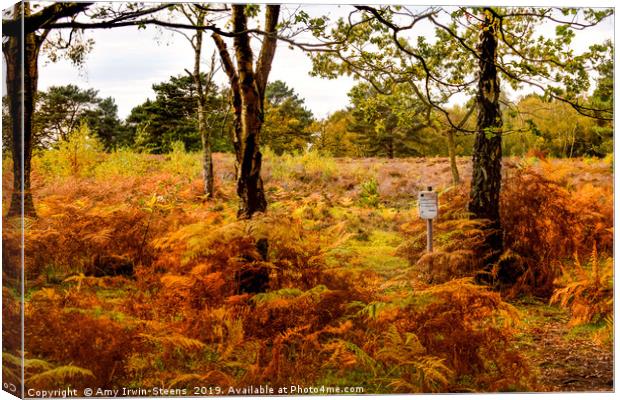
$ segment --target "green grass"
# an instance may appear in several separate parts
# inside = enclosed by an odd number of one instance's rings
[[[594,335],[606,327],[606,322],[603,320],[596,323],[591,323],[579,325],[571,328],[566,334],[564,338],[569,341],[577,339],[592,339]]]
[[[278,155],[266,147],[263,152],[265,163],[270,165],[269,171],[271,177],[277,180],[300,180],[303,182],[311,182],[320,181],[324,183],[333,179],[338,173],[338,169],[335,161],[333,157],[325,156],[316,151],[308,151],[301,154],[287,154]]]
[[[352,238],[339,247],[331,251],[328,260],[328,265],[335,267],[342,265],[343,261],[350,267],[359,270],[366,270],[375,272],[388,279],[397,276],[404,270],[409,268],[409,264],[407,260],[401,257],[395,255],[396,249],[403,239],[397,233],[378,230],[373,230],[362,241],[358,238]]]

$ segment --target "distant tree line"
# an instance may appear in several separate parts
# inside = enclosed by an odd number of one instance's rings
[[[450,145],[446,132],[450,128],[435,111],[430,113],[406,85],[399,85],[385,95],[367,83],[359,83],[349,91],[350,105],[321,119],[316,118],[299,95],[281,80],[267,84],[264,122],[261,142],[277,154],[301,152],[313,149],[335,157],[380,157],[447,156]],[[182,142],[187,151],[200,151],[201,139],[196,128],[197,114],[193,81],[189,75],[179,75],[152,86],[156,96],[133,108],[124,122],[118,116],[118,108],[113,98],[100,98],[97,90],[80,88],[74,85],[53,86],[37,94],[34,126],[35,148],[48,148],[65,139],[84,122],[106,151],[125,148],[152,153],[170,153],[175,142]],[[613,152],[613,122],[584,117],[564,103],[531,93],[505,109],[505,125],[511,133],[505,135],[503,155],[525,155],[533,149],[554,157],[603,156]],[[223,86],[211,91],[207,103],[208,127],[214,152],[232,152],[232,119],[229,101],[229,89]],[[607,74],[599,78],[597,87],[588,101],[599,106],[613,102],[613,72],[610,68]],[[456,155],[471,156],[473,140],[471,136],[456,134],[453,145]],[[9,117],[6,105],[3,109],[3,149],[9,148],[10,140]],[[455,120],[465,116],[467,106],[454,106],[448,110]],[[473,125],[473,118],[466,124]]]

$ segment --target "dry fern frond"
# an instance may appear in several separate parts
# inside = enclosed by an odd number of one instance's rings
[[[436,392],[446,388],[455,373],[445,365],[445,360],[426,354],[426,350],[416,335],[411,332],[400,333],[394,325],[389,326],[384,345],[377,353],[376,357],[397,372],[397,377],[390,380],[389,386],[398,391],[406,390],[414,393],[421,392]]]
[[[613,313],[613,260],[609,259],[601,260],[594,243],[590,258],[589,268],[584,267],[581,263],[577,254],[575,254],[574,267],[572,271],[568,268],[564,268],[564,274],[555,282],[559,287],[550,298],[550,304],[558,304],[563,307],[568,307],[571,311],[571,326],[592,322],[597,323]]]
[[[195,351],[199,351],[205,348],[207,346],[204,343],[196,339],[194,339],[178,334],[174,333],[170,335],[160,336],[155,336],[150,334],[142,333],[138,335],[147,341],[147,342],[162,345],[168,347],[184,350],[190,352]]]
[[[33,387],[45,387],[57,384],[65,384],[74,382],[79,378],[96,378],[90,370],[71,365],[67,365],[65,366],[58,367],[30,376],[26,381],[26,385]]]

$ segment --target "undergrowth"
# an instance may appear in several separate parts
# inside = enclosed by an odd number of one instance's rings
[[[468,186],[449,187],[450,178],[432,184],[440,191],[439,217],[435,222],[435,252],[425,255],[425,224],[417,217],[414,191],[426,187],[419,172],[396,172],[374,160],[335,160],[310,151],[298,156],[266,154],[266,191],[271,206],[249,222],[236,220],[232,160],[215,154],[216,192],[212,200],[201,196],[198,155],[185,153],[179,146],[171,155],[154,157],[121,151],[93,158],[93,164],[73,172],[51,170],[44,158],[65,157],[59,152],[41,156],[32,173],[38,217],[26,226],[26,331],[27,387],[44,388],[69,382],[74,387],[168,387],[269,385],[362,385],[367,393],[499,391],[532,391],[538,387],[527,358],[514,345],[521,315],[502,296],[525,294],[547,297],[572,311],[573,323],[610,322],[612,225],[611,186],[572,180],[569,173],[551,177],[540,165],[510,168],[504,184],[502,215],[508,256],[520,261],[526,273],[511,292],[500,293],[475,283],[484,231],[467,214]],[[3,288],[3,317],[10,320],[20,315],[16,294]],[[5,258],[19,247],[19,233],[7,229],[2,233]],[[95,274],[96,267],[112,271],[116,261],[132,264],[132,274]],[[19,357],[17,343],[4,342],[8,358]],[[446,169],[438,160],[427,168]],[[16,278],[5,268],[7,282]],[[579,264],[586,256],[591,258],[587,265]]]

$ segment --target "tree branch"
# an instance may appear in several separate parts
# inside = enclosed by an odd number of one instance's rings
[[[257,61],[255,77],[258,91],[262,98],[264,95],[268,77],[271,67],[272,61],[274,57],[277,43],[277,37],[273,35],[275,34],[279,16],[280,9],[280,5],[268,5],[265,14],[265,30],[269,35],[264,38],[258,60]]]
[[[36,13],[23,17],[24,29],[24,34],[28,34],[43,28],[49,28],[49,25],[60,19],[73,16],[80,12],[84,11],[94,3],[90,2],[83,3],[55,3],[47,7]],[[22,34],[22,17],[17,15],[17,19],[9,20],[2,20],[2,26],[3,36],[18,36]]]

